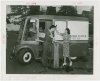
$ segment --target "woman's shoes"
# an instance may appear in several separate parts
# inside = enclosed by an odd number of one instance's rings
[[[71,60],[69,66],[72,66],[72,62]]]
[[[68,63],[63,63],[63,66],[66,66],[67,64]]]
[[[66,65],[65,67],[65,71],[68,72],[73,71],[73,67]]]
[[[73,71],[72,62],[71,60],[70,65],[66,64],[68,63],[63,63],[62,68],[65,69],[66,73],[67,72]]]

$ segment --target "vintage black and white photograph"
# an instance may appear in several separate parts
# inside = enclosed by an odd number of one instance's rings
[[[84,5],[81,6],[77,5],[6,5],[6,74],[67,74],[88,74],[92,75],[93,73],[93,47],[94,49],[93,43],[94,31],[93,33],[94,19],[94,6],[90,6]]]

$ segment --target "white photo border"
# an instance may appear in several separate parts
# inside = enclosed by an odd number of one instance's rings
[[[0,37],[1,41],[1,53],[0,51],[1,55],[0,54],[1,58],[1,76],[2,80],[45,80],[43,79],[48,80],[96,80],[100,79],[99,74],[100,76],[100,69],[99,71],[100,66],[100,62],[99,64],[100,58],[99,50],[100,48],[100,35],[99,37],[100,33],[99,31],[100,29],[100,21],[99,16],[100,18],[99,13],[100,9],[99,2],[98,0],[4,0],[6,1],[1,1],[1,28],[0,26],[1,30],[1,39]],[[57,75],[59,74],[51,74],[53,75],[45,74],[46,75],[42,74],[6,74],[6,5],[70,5],[85,6],[83,5],[88,6],[94,6],[94,51],[93,51],[95,55],[92,57],[94,57],[93,68],[93,76],[92,74],[90,75],[84,74],[86,75],[77,74],[73,75],[67,74],[65,75],[61,74]]]

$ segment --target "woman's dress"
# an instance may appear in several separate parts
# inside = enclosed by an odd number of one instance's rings
[[[63,57],[69,57],[70,56],[69,53],[69,47],[70,39],[70,35],[68,34],[63,34]]]

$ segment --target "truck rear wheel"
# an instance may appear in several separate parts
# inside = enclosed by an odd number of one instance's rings
[[[32,60],[33,55],[31,51],[28,49],[21,49],[23,50],[19,51],[18,58],[19,63],[23,64],[27,64],[31,62]]]

